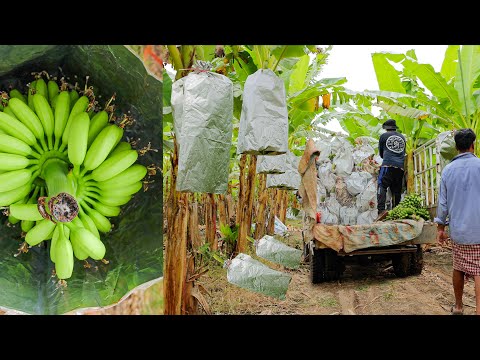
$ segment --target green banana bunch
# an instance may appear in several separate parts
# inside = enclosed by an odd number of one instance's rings
[[[63,83],[61,87],[53,80],[46,81],[40,77],[28,84],[28,91],[24,94],[18,89],[12,89],[1,103],[0,112],[0,207],[8,207],[8,219],[11,224],[19,223],[28,246],[37,246],[48,240],[50,258],[55,265],[56,274],[59,279],[69,279],[73,274],[74,260],[102,260],[107,250],[101,239],[101,234],[110,232],[112,226],[110,218],[118,216],[122,210],[121,206],[127,204],[143,186],[142,180],[147,174],[146,167],[137,163],[138,154],[127,141],[122,141],[124,129],[109,121],[109,113],[105,110],[96,111],[95,96],[89,91],[66,90],[70,85]],[[113,98],[105,105],[111,110],[109,105]]]

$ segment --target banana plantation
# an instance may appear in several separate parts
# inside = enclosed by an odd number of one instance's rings
[[[415,275],[392,283],[388,288],[372,285],[366,277],[346,279],[345,290],[336,290],[333,283],[312,285],[301,276],[308,273],[313,284],[337,278],[340,266],[328,251],[339,250],[332,245],[308,248],[306,237],[318,235],[320,227],[305,227],[305,218],[320,225],[317,203],[339,202],[344,207],[338,185],[340,176],[336,176],[337,188],[320,194],[316,185],[326,179],[318,176],[329,161],[334,164],[329,170],[338,173],[347,160],[341,160],[340,149],[349,149],[355,156],[368,147],[368,165],[378,156],[378,140],[385,131],[382,125],[389,119],[394,119],[398,130],[406,139],[405,190],[403,203],[423,207],[421,223],[433,225],[440,173],[436,164],[446,164],[437,140],[456,129],[470,128],[478,134],[480,114],[480,46],[448,45],[440,71],[418,60],[414,49],[403,53],[373,53],[371,59],[379,89],[349,90],[347,77],[325,78],[322,73],[333,47],[311,45],[156,45],[154,55],[163,62],[163,170],[164,298],[165,314],[238,313],[306,313],[318,308],[318,313],[352,312],[357,313],[388,313],[389,301],[400,302],[409,291],[430,293],[431,282],[424,279],[430,276],[447,250],[435,248],[434,241],[415,242],[400,249],[411,257],[389,251],[396,276]],[[249,297],[251,292],[234,286],[233,264],[241,255],[250,268],[268,265],[274,269],[265,270],[265,276],[277,276],[277,285],[284,281],[288,290],[287,297]],[[279,249],[284,246],[287,251],[302,253],[302,265],[290,268],[274,265],[258,256],[261,242],[267,238]],[[261,171],[264,161],[281,156],[286,153],[286,162],[294,171],[280,181],[280,175]],[[356,190],[357,202],[370,183],[375,184],[378,170],[366,175],[352,172],[353,167],[366,172],[355,159],[349,166],[348,175],[368,179]],[[419,217],[414,215],[392,231],[408,233],[401,225],[419,223]],[[338,220],[335,224],[362,226],[356,211],[352,222]],[[342,134],[332,131],[326,125],[337,120],[343,130]],[[313,201],[307,179],[311,172],[314,179]],[[366,262],[378,255],[362,250]],[[296,186],[283,185],[296,177],[301,177]],[[388,268],[374,276],[390,276]],[[448,283],[443,282],[445,293],[451,296]],[[401,268],[405,259],[410,261],[407,270]],[[337,218],[348,219],[349,209]],[[280,227],[288,236],[278,236]],[[367,202],[363,211],[372,211]],[[325,267],[316,275],[319,266]]]

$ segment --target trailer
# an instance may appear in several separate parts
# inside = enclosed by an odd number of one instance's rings
[[[348,263],[354,262],[365,265],[378,261],[390,260],[395,274],[399,277],[421,274],[423,267],[423,244],[436,244],[436,224],[431,221],[413,220],[376,221],[370,224],[352,225],[323,224],[320,220],[321,215],[317,212],[315,218],[305,215],[303,223],[304,261],[309,263],[311,280],[313,284],[341,279]],[[432,220],[435,214],[441,170],[446,162],[438,154],[438,142],[434,139],[416,149],[413,154],[414,166],[414,190],[423,197],[423,204],[429,210]],[[319,153],[316,149],[306,147],[304,164],[308,162],[312,167],[314,155]],[[302,182],[305,187],[311,186],[313,179],[303,179],[314,174],[304,169],[302,177]],[[312,214],[312,202],[303,202],[305,214]]]

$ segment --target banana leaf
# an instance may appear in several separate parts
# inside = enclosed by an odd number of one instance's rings
[[[89,260],[92,267],[84,268],[84,262],[75,260],[73,276],[68,279],[66,287],[58,286],[58,279],[52,275],[54,266],[49,257],[49,240],[44,242],[15,257],[17,250],[23,241],[19,223],[9,227],[6,216],[0,214],[0,309],[31,314],[60,314],[91,308],[112,306],[128,296],[135,288],[148,286],[162,279],[163,273],[162,206],[162,182],[161,171],[149,178],[148,191],[137,193],[129,203],[123,206],[121,215],[111,219],[113,230],[109,233],[100,235],[107,248],[105,257],[110,263]],[[88,86],[93,86],[96,96],[102,106],[116,92],[116,111],[119,115],[129,111],[135,120],[134,124],[125,128],[124,139],[138,139],[136,149],[144,148],[150,142],[152,148],[159,151],[149,151],[137,160],[145,166],[155,164],[162,168],[162,81],[148,72],[139,57],[124,45],[1,45],[0,50],[0,90],[8,90],[11,85],[25,93],[27,83],[33,80],[31,73],[45,70],[52,76],[64,77],[71,83],[77,82],[82,90],[85,85],[85,77],[89,75]]]

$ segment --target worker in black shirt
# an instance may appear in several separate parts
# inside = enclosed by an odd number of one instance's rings
[[[380,136],[379,143],[379,156],[383,159],[378,178],[377,205],[379,216],[385,211],[385,206],[387,189],[390,188],[392,195],[392,208],[399,204],[401,197],[404,172],[404,167],[406,143],[405,136],[398,132],[395,120],[389,119],[381,126],[387,131]]]

